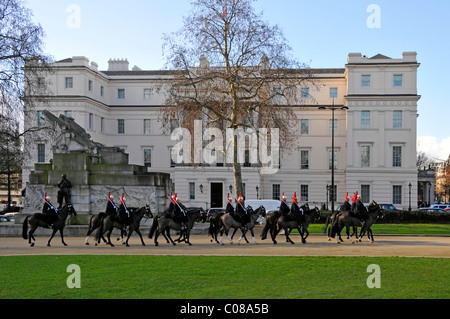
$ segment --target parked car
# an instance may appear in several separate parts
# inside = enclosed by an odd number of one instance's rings
[[[14,221],[14,217],[10,217],[2,215],[0,215],[0,222],[12,222]]]
[[[258,208],[262,205],[265,209],[267,214],[274,212],[279,210],[281,204],[281,200],[245,200],[245,205],[247,206],[251,206],[254,210]]]
[[[450,208],[450,205],[446,204],[435,204],[430,207],[432,208],[436,208],[445,210]]]
[[[397,211],[398,209],[392,204],[379,204],[379,207],[385,211]]]
[[[225,212],[225,208],[211,208],[207,210],[206,221],[209,222],[211,217],[216,215],[220,213],[224,213]]]
[[[427,208],[423,208],[419,209],[422,211],[431,212],[444,212],[445,214],[446,210],[440,208],[436,208],[428,207]]]

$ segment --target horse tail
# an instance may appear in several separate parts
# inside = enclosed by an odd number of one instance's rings
[[[330,236],[331,238],[335,238],[336,232],[337,234],[337,228],[339,227],[338,223],[339,225],[337,218],[338,220],[338,216],[336,215],[330,227]]]
[[[267,234],[269,230],[270,230],[272,226],[271,225],[267,220],[266,218],[266,223],[261,234],[261,239],[264,240],[267,238]]]
[[[100,223],[97,231],[95,236],[96,242],[98,242],[99,244],[101,237],[102,239],[103,231],[104,218],[101,218],[100,221]]]
[[[208,230],[208,234],[212,236],[215,232],[216,228],[215,226],[215,222],[212,218],[210,221],[210,225]]]
[[[29,216],[27,216],[24,221],[22,229],[22,235],[23,239],[27,240],[28,238],[28,234],[27,236],[28,230],[28,222]]]
[[[328,229],[329,222],[331,215],[331,214],[327,217],[326,222],[324,228],[322,229],[323,233],[326,233],[327,231],[327,227]]]
[[[148,237],[151,239],[156,230],[157,229],[159,216],[155,216],[157,217],[154,217],[152,225],[150,229],[150,231]]]

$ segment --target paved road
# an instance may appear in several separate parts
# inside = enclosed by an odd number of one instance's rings
[[[145,246],[141,246],[139,238],[134,234],[130,240],[130,247],[122,246],[119,241],[115,247],[110,247],[103,244],[97,247],[93,245],[94,238],[90,238],[91,245],[85,246],[85,237],[66,237],[65,240],[68,246],[64,248],[58,235],[52,240],[52,247],[46,247],[48,237],[36,237],[36,247],[30,247],[24,239],[16,237],[10,237],[0,238],[0,256],[13,255],[45,255],[49,254],[56,255],[114,255],[118,254],[129,255],[198,255],[213,256],[217,255],[230,256],[318,256],[322,255],[333,256],[389,256],[420,257],[441,257],[450,258],[450,237],[410,236],[375,236],[375,243],[369,243],[365,238],[362,243],[352,244],[347,240],[339,245],[334,241],[328,241],[324,235],[310,235],[306,244],[302,244],[297,234],[292,235],[295,245],[284,243],[284,236],[280,235],[277,238],[279,243],[274,246],[270,240],[261,241],[258,230],[256,237],[258,243],[254,245],[250,237],[250,244],[242,243],[238,246],[236,237],[232,246],[225,236],[223,246],[211,243],[209,235],[191,235],[191,242],[193,246],[188,247],[185,243],[174,246],[167,244],[163,238],[159,238],[160,246],[155,248],[152,239],[147,238],[147,232],[144,236]]]

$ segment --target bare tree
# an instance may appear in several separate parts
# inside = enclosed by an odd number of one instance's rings
[[[300,88],[311,85],[312,79],[308,68],[291,57],[291,50],[279,26],[270,26],[263,18],[262,13],[256,13],[251,0],[193,0],[192,5],[192,12],[185,18],[183,27],[177,32],[165,36],[164,48],[169,68],[174,69],[174,80],[166,88],[168,95],[166,103],[168,107],[163,110],[164,123],[168,124],[176,120],[180,126],[192,130],[195,120],[203,120],[204,125],[217,127],[221,129],[272,128],[279,128],[280,146],[291,144],[298,125],[294,110],[300,106]],[[241,165],[237,155],[237,136],[233,135],[232,141],[226,141],[233,146],[224,149],[233,154],[233,170],[235,182],[235,194],[243,191]]]
[[[44,95],[47,90],[47,85],[42,79],[45,72],[51,72],[49,67],[50,57],[43,53],[43,44],[44,32],[41,26],[32,22],[32,11],[25,7],[22,0],[0,0],[0,116],[1,120],[0,135],[2,142],[0,154],[0,162],[2,162],[1,173],[6,176],[8,191],[9,205],[11,200],[11,190],[17,190],[20,183],[20,168],[25,150],[23,143],[25,134],[41,130],[43,127],[37,127],[37,123],[25,129],[24,121],[28,119],[24,112],[24,103],[28,104],[27,109],[31,111],[39,95]]]

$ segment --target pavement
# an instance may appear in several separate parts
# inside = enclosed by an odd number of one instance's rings
[[[111,247],[102,243],[98,246],[94,246],[94,237],[90,237],[90,245],[85,245],[85,236],[64,237],[67,247],[61,243],[59,233],[52,239],[52,247],[47,247],[48,236],[36,236],[36,243],[35,247],[30,247],[27,240],[20,237],[0,237],[0,256],[33,255],[162,255],[185,256],[189,255],[196,256],[369,256],[378,257],[385,256],[450,258],[450,237],[430,236],[403,236],[375,235],[375,243],[369,243],[365,237],[361,243],[352,244],[348,239],[338,245],[335,239],[329,242],[324,234],[313,234],[308,237],[306,244],[302,244],[298,234],[292,234],[291,238],[295,243],[294,245],[286,243],[284,235],[277,235],[278,244],[274,245],[270,239],[261,240],[260,235],[262,227],[258,225],[255,236],[257,244],[254,244],[250,234],[247,236],[250,243],[246,244],[244,240],[239,244],[240,231],[238,231],[232,245],[224,235],[223,244],[211,243],[211,236],[204,234],[192,235],[190,240],[193,245],[189,246],[184,243],[180,243],[175,246],[169,245],[161,235],[158,240],[160,245],[156,248],[152,239],[148,239],[148,231],[142,232],[146,246],[142,246],[138,234],[133,234],[129,241],[130,247],[123,246],[120,241],[116,241],[116,236],[111,238],[116,247]],[[173,239],[178,237],[172,234]]]

